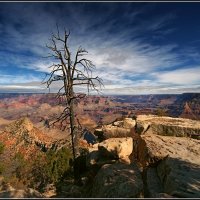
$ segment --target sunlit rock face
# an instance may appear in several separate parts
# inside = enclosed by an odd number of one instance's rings
[[[90,166],[95,164],[97,165],[101,165],[110,163],[114,162],[118,160],[123,163],[127,163],[130,164],[130,155],[132,154],[133,148],[133,139],[130,137],[126,137],[128,138],[112,138],[102,141],[104,142],[98,143],[89,148],[89,153],[87,156],[87,166]]]
[[[198,172],[200,169],[200,140],[189,138],[187,134],[192,132],[198,134],[199,128],[199,122],[185,119],[163,117],[147,116],[139,116],[138,118],[139,123],[148,124],[149,127],[138,137],[133,139],[133,149],[134,158],[142,165],[146,184],[146,188],[148,196],[154,198],[164,197],[165,198],[169,197],[194,198],[200,196],[200,177]]]
[[[130,137],[131,135],[130,130],[135,127],[136,123],[135,119],[130,118],[126,118],[123,120],[119,121],[115,121],[112,123],[107,125],[103,125],[102,128],[96,129],[94,132],[94,134],[98,137],[100,141],[111,138],[115,138]]]
[[[143,191],[143,183],[141,175],[136,165],[135,164],[129,165],[122,163],[116,163],[114,164],[107,164],[102,167],[99,171],[94,180],[92,191],[92,197],[95,198],[130,198],[142,197]]]
[[[138,117],[137,115],[136,126],[136,132],[140,134],[151,134],[149,133],[160,135],[168,136],[187,137],[191,137],[196,139],[200,139],[200,122],[196,120],[193,120],[181,118],[163,117],[159,117],[155,115],[139,115]]]

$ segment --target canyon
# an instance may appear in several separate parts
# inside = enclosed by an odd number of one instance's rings
[[[197,120],[200,119],[200,94],[196,93],[183,93],[185,94],[151,95],[133,95],[125,96],[127,95],[119,96],[88,96],[85,98],[77,101],[75,108],[80,121],[87,128],[93,130],[96,126],[110,123],[118,117],[145,114],[156,114],[162,116],[179,117]],[[64,108],[64,103],[59,104],[59,100],[55,98],[56,94],[34,94],[2,93],[0,96],[0,128],[7,124],[13,120],[17,120],[21,117],[29,117],[34,124],[38,126],[47,119],[50,120],[54,118],[61,113]]]
[[[48,173],[43,176],[48,178],[45,183],[33,178],[36,173],[43,175],[42,169],[48,167],[44,164],[51,166],[50,170],[54,170],[55,164],[61,167],[65,161],[66,167],[61,170],[70,170],[70,155],[64,159],[62,152],[65,152],[65,148],[71,149],[69,127],[65,124],[57,124],[50,126],[51,120],[61,113],[64,108],[64,104],[58,104],[54,94],[0,94],[0,141],[5,150],[0,155],[0,160],[6,167],[0,176],[0,197],[5,198],[35,197],[82,198],[160,198],[198,198],[200,194],[200,178],[199,174],[200,166],[199,154],[200,150],[200,94],[160,95],[107,96],[90,96],[77,102],[75,107],[83,132],[77,136],[77,144],[78,153],[75,161],[77,181],[76,185],[68,176],[61,178],[58,175],[50,178]],[[48,162],[49,158],[54,159],[52,152],[61,152],[61,166],[55,159],[53,164]],[[49,180],[60,179],[59,184],[51,184]],[[37,167],[42,172],[38,172]]]

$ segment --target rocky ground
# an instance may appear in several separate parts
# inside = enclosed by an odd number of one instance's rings
[[[69,146],[69,135],[64,137],[52,137],[52,134],[48,134],[48,131],[45,132],[46,127],[41,130],[34,126],[32,122],[26,116],[9,124],[5,127],[3,131],[0,131],[0,144],[5,146],[2,155],[0,151],[0,169],[3,165],[3,172],[0,178],[0,198],[22,198],[47,197],[55,195],[55,187],[51,188],[46,187],[48,191],[45,191],[43,195],[39,192],[31,188],[28,188],[23,184],[17,180],[15,175],[17,168],[20,164],[22,167],[24,162],[31,163],[34,159],[38,159],[37,155],[43,156],[47,151],[52,150],[58,150],[67,145]],[[28,178],[29,174],[25,173],[28,168],[24,168],[24,176]],[[24,157],[19,157],[19,160],[16,160],[16,155],[20,155]],[[8,183],[11,179],[14,185]]]
[[[97,143],[87,148],[89,153],[86,156],[87,173],[83,172],[81,178],[85,185],[79,188],[87,188],[87,196],[99,198],[101,197],[108,198],[120,197],[129,198],[135,197],[168,198],[196,198],[200,197],[200,177],[199,173],[200,169],[200,142],[199,138],[200,132],[200,122],[196,121],[178,118],[161,117],[150,115],[137,116],[137,120],[128,118],[121,121],[113,122],[112,124],[104,126],[100,129],[96,130],[95,134],[99,137],[101,142]],[[88,178],[91,173],[93,173],[93,178]],[[83,181],[88,180],[87,184]]]
[[[74,184],[72,180],[65,179],[59,187],[56,192],[47,192],[43,194],[39,194],[31,189],[21,192],[23,197],[29,197],[30,193],[36,196],[43,195],[40,197],[56,197],[75,198],[79,197],[106,198],[182,198],[200,198],[200,177],[199,173],[200,169],[200,121],[190,120],[180,118],[162,117],[151,115],[139,115],[139,116],[116,121],[111,124],[105,125],[95,131],[94,134],[97,139],[97,143],[93,144],[89,144],[82,138],[79,143],[82,154],[76,159],[75,164],[77,175],[77,184]],[[6,195],[10,197],[18,197],[16,193],[5,190],[1,190],[0,197],[5,197]],[[29,126],[25,128],[33,128]]]

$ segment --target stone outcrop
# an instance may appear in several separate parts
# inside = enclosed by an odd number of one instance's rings
[[[130,129],[134,127],[135,127],[136,123],[135,119],[130,118],[126,118],[123,120],[122,127],[125,128]]]
[[[97,174],[94,179],[93,185],[92,192],[91,196],[94,198],[133,198],[142,197],[143,191],[143,184],[141,175],[136,165],[134,164],[129,165],[121,163],[117,163],[113,164],[107,164],[102,167]]]
[[[200,132],[200,125],[199,121],[189,120],[180,118],[162,117],[151,115],[139,115],[136,120],[130,118],[126,118],[121,121],[116,121],[109,125],[106,125],[101,128],[96,130],[96,134],[101,138],[101,142],[92,145],[87,143],[83,140],[81,144],[86,151],[80,159],[76,159],[79,167],[77,168],[78,180],[80,180],[80,185],[68,184],[64,185],[61,189],[62,193],[59,197],[79,197],[106,198],[136,198],[140,197],[163,198],[185,197],[190,198],[195,198],[200,196],[200,140],[198,140]],[[6,134],[11,138],[18,135],[17,140],[21,137],[28,143],[35,145],[38,141],[38,146],[46,142],[47,147],[53,147],[48,145],[51,141],[48,137],[44,139],[41,133],[26,119],[11,125],[7,130],[10,134]],[[7,191],[1,192],[2,197],[11,197],[15,195],[14,197],[30,197],[22,190],[19,196],[17,191],[11,193]],[[89,190],[89,194],[83,193]],[[0,134],[1,141],[3,134]]]
[[[200,169],[200,165],[189,162],[185,160],[174,158],[168,157],[168,158],[162,161],[157,167],[157,172],[160,179],[163,185],[164,190],[167,194],[180,198],[195,198],[200,197],[200,177],[199,173]]]
[[[130,161],[129,157],[131,154],[133,150],[133,139],[130,137],[126,137],[128,138],[110,138],[100,143],[98,143],[89,148],[89,153],[87,157],[87,166],[94,165],[94,164],[101,165],[116,162],[114,161],[118,160],[125,163],[130,163]]]
[[[0,193],[0,198],[43,198],[46,197],[37,191],[31,188],[21,189],[16,189],[14,188],[9,184],[8,183],[3,185],[1,190]]]
[[[141,136],[141,140],[138,141],[138,145],[137,150],[138,155],[137,155],[139,160],[143,165],[148,166],[149,164],[153,164],[167,157],[175,158],[187,161],[195,164],[199,164],[200,166],[200,158],[199,154],[200,150],[200,141],[191,138],[179,137],[173,137],[156,135],[152,134],[147,134],[149,135],[143,135]]]
[[[59,190],[59,194],[58,194],[52,197],[55,198],[82,198],[83,194],[81,193],[83,193],[81,189],[83,189],[79,186],[75,185],[72,183],[65,183],[61,186],[60,186]]]
[[[111,179],[106,176],[112,177],[111,180],[115,180],[112,176],[113,172],[118,177],[115,166],[119,164],[125,169],[125,165],[120,158],[126,158],[126,163],[137,163],[141,171],[144,187],[144,196],[154,198],[166,198],[183,197],[194,198],[200,196],[200,177],[198,172],[200,169],[200,143],[199,139],[200,131],[200,125],[199,121],[185,119],[181,118],[161,117],[153,115],[139,115],[135,121],[131,119],[126,119],[122,121],[116,121],[97,130],[103,141],[90,148],[88,160],[90,166],[97,164],[97,165],[102,166],[95,177],[94,187],[93,188],[92,197],[128,197],[126,196],[120,196],[116,191],[117,185],[114,185],[112,181],[109,183],[106,181]],[[130,139],[131,142],[122,143],[123,135]],[[105,185],[101,188],[99,184]],[[115,196],[112,192],[116,192]],[[116,179],[116,184],[119,182]],[[132,137],[127,137],[128,135]]]
[[[96,129],[94,133],[98,137],[100,141],[110,138],[130,137],[131,137],[130,129],[134,128],[136,124],[136,121],[134,119],[130,118],[126,118],[122,121],[116,121],[111,124],[105,125],[103,125],[101,129]]]
[[[154,134],[168,136],[187,137],[191,137],[195,139],[200,139],[200,125],[199,121],[181,118],[164,117],[160,117],[156,115],[138,115],[136,120],[131,118],[126,118],[122,121],[116,121],[111,124],[102,126],[102,128],[96,129],[94,133],[99,138],[101,142],[102,141],[109,138],[130,137],[132,137],[132,133],[130,131],[131,129],[135,129],[138,134]]]
[[[129,157],[133,150],[133,139],[130,137],[126,137],[128,138],[111,138],[104,141],[100,143],[99,142],[98,149],[99,150],[101,155],[114,157],[114,158],[118,158],[123,161],[126,162],[130,163]]]
[[[149,197],[157,197],[161,194],[166,194],[170,196],[179,197],[183,197],[192,198],[200,196],[200,176],[198,172],[200,169],[200,141],[194,139],[183,137],[162,136],[158,135],[150,134],[141,135],[141,138],[134,142],[135,147],[137,144],[137,151],[133,152],[138,155],[136,155],[138,161],[143,167],[146,171],[146,185]],[[153,170],[151,169],[153,166]],[[154,179],[151,178],[154,177]],[[154,182],[151,181],[154,180]]]
[[[136,132],[140,134],[155,134],[167,136],[187,137],[191,137],[196,139],[200,139],[200,125],[199,121],[181,118],[163,117],[159,117],[155,115],[139,115],[137,118],[136,122],[137,122],[136,128]]]
[[[130,129],[125,128],[111,125],[105,125],[104,127],[103,125],[102,131],[105,139],[112,138],[122,137],[126,137],[130,136]]]
[[[199,164],[200,166],[200,141],[194,139],[182,137],[172,137],[149,134],[147,135],[142,135],[140,140],[136,141],[134,141],[137,146],[137,157],[139,162],[144,166],[152,165],[157,163],[159,161],[166,158],[167,157],[175,158],[187,161],[195,164]]]
[[[126,164],[130,164],[130,155],[132,154],[133,148],[133,139],[129,137],[125,138],[111,138],[104,141],[100,143],[97,143],[91,146],[88,146],[87,149],[83,150],[84,153],[75,160],[76,168],[77,179],[80,184],[86,184],[89,182],[91,182],[94,177],[97,173],[99,169],[103,166],[107,164],[113,164],[117,162],[120,162]]]
[[[4,131],[0,134],[0,138],[3,142],[7,142],[7,140],[17,140],[17,142],[16,144],[12,144],[12,148],[14,146],[21,146],[25,145],[25,143],[29,145],[33,145],[39,147],[41,150],[46,151],[49,149],[58,149],[66,144],[66,141],[62,139],[58,140],[56,140],[46,134],[45,134],[40,130],[38,128],[34,127],[33,123],[27,118],[26,117],[15,121],[7,126]]]
[[[132,187],[132,193],[131,190],[125,194],[121,191],[121,182],[127,183],[128,176],[132,180],[138,180],[135,176],[133,179],[131,174],[125,176],[121,175],[127,170],[127,166],[135,166],[137,171],[141,171],[143,186],[142,192],[144,197],[159,198],[172,198],[181,197],[194,198],[200,196],[200,177],[198,172],[200,171],[200,143],[199,139],[200,131],[200,125],[199,121],[185,119],[181,118],[161,117],[153,115],[138,115],[135,121],[129,118],[122,121],[116,121],[97,130],[98,134],[102,136],[102,142],[96,144],[89,148],[89,153],[87,158],[88,166],[99,166],[98,172],[94,176],[94,180],[91,197],[103,197],[107,198],[112,197],[137,197],[138,193],[133,191],[138,191],[138,189],[130,180],[128,185],[124,186],[125,191],[129,191],[129,187]],[[126,137],[121,136],[126,135]]]

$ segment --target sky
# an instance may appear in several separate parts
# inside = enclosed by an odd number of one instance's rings
[[[96,67],[93,72],[93,76],[97,75],[103,79],[104,86],[101,91],[103,95],[124,95],[147,94],[177,94],[187,92],[200,92],[200,2],[189,2],[185,3],[165,2],[97,2],[60,2],[56,3],[48,2],[44,3],[40,2],[21,2],[15,3],[13,2],[5,3],[0,2],[0,92],[48,92],[45,85],[41,83],[45,76],[45,74],[50,72],[48,67],[54,62],[49,58],[46,57],[50,51],[46,48],[52,33],[56,33],[56,23],[59,27],[61,32],[65,29],[70,30],[69,47],[72,54],[81,46],[88,50],[88,58],[93,61]],[[56,92],[60,85],[53,85],[50,92]]]

